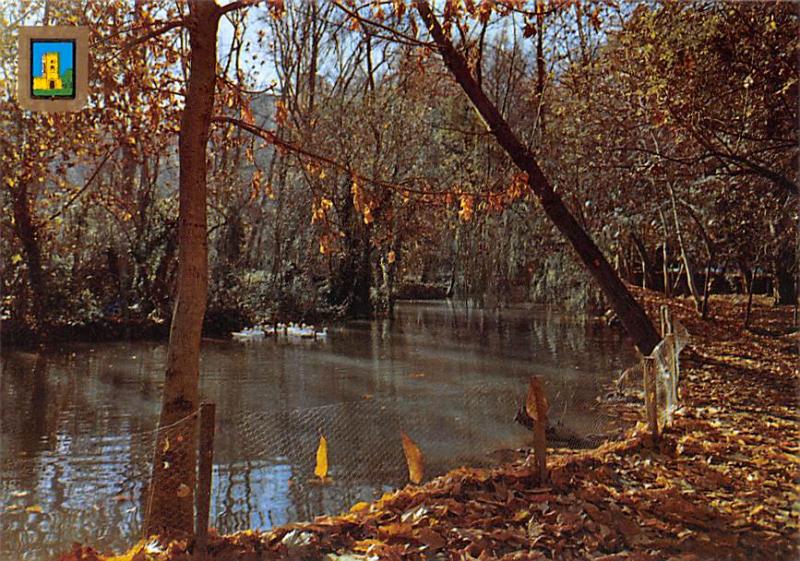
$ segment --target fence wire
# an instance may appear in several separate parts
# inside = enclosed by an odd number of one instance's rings
[[[672,332],[667,334],[652,352],[650,356],[655,359],[656,371],[656,396],[658,407],[659,426],[663,427],[671,424],[674,414],[678,407],[678,391],[680,367],[679,354],[689,342],[689,333],[678,320],[672,320]]]
[[[460,465],[490,464],[504,457],[495,452],[528,446],[531,433],[513,420],[525,397],[525,382],[520,380],[518,387],[503,380],[468,387],[445,384],[431,386],[412,397],[391,395],[305,408],[219,414],[215,429],[210,525],[225,533],[252,528],[265,529],[292,521],[344,511],[357,502],[378,499],[382,493],[407,484],[408,474],[400,436],[401,430],[416,442],[425,456],[425,481]],[[194,486],[194,472],[175,469],[171,461],[195,446],[187,436],[195,433],[198,417],[194,414],[168,427],[115,437],[65,437],[49,455],[30,460],[30,472],[45,480],[33,483],[0,482],[3,493],[2,535],[16,537],[0,544],[1,559],[26,560],[52,558],[65,550],[65,537],[109,551],[118,551],[139,540],[148,508],[164,509],[163,520],[178,519],[180,493]],[[552,445],[581,446],[587,434],[602,432],[610,419],[585,399],[576,406],[575,391],[597,395],[600,382],[589,376],[581,390],[575,390],[574,381],[555,382],[548,388],[552,421],[562,439]],[[28,505],[13,509],[17,488],[60,488],[52,504],[36,505],[42,512],[27,512]],[[149,488],[155,450],[168,465],[160,473],[171,490],[167,501],[155,505]],[[320,435],[328,441],[329,478],[323,483],[314,478],[315,457]]]
[[[680,352],[690,343],[690,335],[684,326],[677,320],[672,319],[669,323],[669,329],[660,342],[654,349],[651,354],[656,371],[655,375],[656,407],[659,428],[664,428],[672,423],[675,412],[678,408],[679,398],[678,394],[680,371]],[[644,399],[644,391],[643,384],[645,373],[644,361],[640,360],[623,372],[617,381],[617,388],[624,393],[632,393]]]

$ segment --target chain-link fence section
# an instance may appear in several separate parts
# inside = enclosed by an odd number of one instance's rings
[[[491,464],[508,457],[505,453],[531,444],[531,432],[513,421],[525,398],[525,380],[513,385],[505,379],[467,386],[457,383],[428,383],[414,395],[386,395],[313,407],[219,414],[215,427],[213,472],[210,499],[210,525],[223,534],[246,529],[266,529],[284,523],[344,511],[357,502],[371,500],[408,482],[408,471],[400,434],[404,432],[421,448],[425,458],[425,481],[461,465]],[[79,442],[64,442],[53,456],[52,466],[32,465],[31,470],[52,478],[52,486],[62,480],[70,482],[64,493],[80,498],[73,511],[41,505],[42,512],[13,517],[2,516],[3,524],[16,524],[20,541],[2,544],[2,559],[46,559],[65,550],[64,536],[110,551],[135,543],[143,535],[148,509],[160,508],[160,519],[168,522],[184,515],[177,499],[195,489],[196,459],[188,464],[180,459],[196,447],[198,412],[158,430],[133,433],[123,438],[93,438]],[[600,381],[587,376],[582,389],[575,389],[575,380],[552,380],[547,387],[554,433],[548,435],[548,443],[557,446],[582,446],[591,433],[602,433],[609,419],[584,399],[575,400],[575,391],[598,394]],[[78,486],[74,473],[85,468],[83,458],[93,458],[97,468],[114,473],[102,473],[105,486],[92,482]],[[328,441],[328,478],[323,482],[314,476],[315,457],[321,435]],[[154,458],[158,458],[155,476],[163,479],[150,486]],[[165,499],[156,505],[157,489],[167,489]],[[92,497],[92,509],[85,509],[87,495]]]
[[[657,410],[659,427],[669,426],[672,422],[674,414],[678,407],[678,389],[680,373],[680,362],[679,357],[680,353],[689,341],[689,333],[678,320],[672,320],[669,324],[669,330],[661,341],[652,352],[650,356],[654,359],[655,371],[655,382]]]
[[[196,487],[197,452],[198,434],[198,411],[195,411],[175,422],[157,429],[153,454],[152,472],[146,502],[144,520],[147,525],[143,530],[143,538],[150,534],[156,534],[178,538],[188,538],[193,534],[194,506],[193,498]]]
[[[667,307],[661,306],[661,325],[663,338],[650,354],[623,372],[617,382],[618,389],[642,390],[642,396],[645,402],[645,411],[650,431],[656,438],[660,431],[671,424],[679,403],[680,361],[680,352],[690,343],[690,335],[684,326],[676,319],[672,318]]]
[[[280,411],[242,413],[218,423],[215,447],[215,475],[212,493],[212,523],[219,531],[228,532],[249,528],[265,528],[286,522],[344,510],[354,503],[379,497],[382,492],[405,484],[409,478],[400,435],[403,430],[421,447],[426,459],[426,479],[461,464],[474,464],[476,456],[496,449],[517,447],[525,442],[526,431],[512,422],[520,396],[485,386],[457,394],[420,395],[416,398],[373,398],[309,408]],[[321,435],[328,443],[328,480],[322,483],[314,477],[315,457]],[[475,413],[482,408],[491,408],[498,413],[493,421]],[[245,457],[247,461],[225,461],[232,456]]]

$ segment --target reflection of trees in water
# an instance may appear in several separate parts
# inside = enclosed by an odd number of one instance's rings
[[[577,322],[547,309],[486,311],[428,304],[410,307],[399,305],[396,321],[360,322],[341,335],[333,331],[326,342],[269,342],[254,346],[209,345],[203,353],[203,397],[217,402],[219,424],[216,442],[212,515],[221,531],[273,525],[346,509],[354,503],[378,497],[386,488],[406,484],[407,474],[398,432],[405,430],[425,452],[428,478],[463,463],[479,464],[484,452],[525,444],[529,434],[512,422],[516,405],[523,399],[528,375],[544,375],[553,406],[551,419],[565,413],[566,424],[585,431],[597,426],[592,404],[603,377],[621,362],[620,337],[589,322]],[[154,347],[115,345],[91,353],[36,355],[17,353],[4,355],[2,385],[3,453],[0,510],[12,502],[11,493],[22,488],[34,491],[19,504],[41,504],[48,516],[2,513],[1,558],[18,559],[20,550],[43,551],[83,538],[119,549],[138,535],[153,440],[141,434],[155,426],[164,353]],[[320,430],[328,437],[332,483],[324,485],[310,483]]]
[[[69,355],[42,353],[33,356],[22,353],[9,354],[3,359],[2,408],[2,430],[3,450],[0,503],[0,557],[4,559],[49,558],[69,547],[71,541],[90,541],[102,547],[120,547],[137,534],[141,521],[141,501],[148,474],[153,440],[147,418],[128,418],[117,414],[117,404],[113,399],[122,382],[111,367],[90,356],[77,359]],[[27,513],[24,508],[33,505],[41,506],[43,513]],[[28,491],[26,496],[14,496],[17,491]]]

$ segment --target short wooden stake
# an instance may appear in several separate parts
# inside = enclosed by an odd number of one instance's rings
[[[196,496],[195,542],[194,557],[195,561],[204,561],[207,557],[207,549],[211,491],[213,459],[214,427],[215,423],[215,403],[202,403],[200,409],[198,463],[198,486]]]
[[[677,403],[678,368],[677,342],[674,333],[669,333],[664,339],[666,344],[670,371],[670,397]]]
[[[537,469],[540,479],[542,483],[546,482],[548,478],[548,474],[546,464],[546,428],[547,420],[543,422],[535,422],[534,427],[534,452]]]
[[[656,384],[656,360],[652,357],[644,357],[642,362],[644,374],[644,386],[646,413],[648,428],[653,440],[654,445],[658,440],[659,435],[657,401]]]
[[[527,414],[533,421],[533,430],[534,436],[533,441],[534,451],[534,455],[540,482],[545,482],[548,478],[546,463],[546,430],[548,422],[549,403],[546,398],[540,377],[532,376],[530,379],[528,393],[525,406]]]

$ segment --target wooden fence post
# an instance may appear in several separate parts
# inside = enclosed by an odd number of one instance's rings
[[[644,379],[644,386],[646,413],[648,427],[654,444],[658,441],[659,434],[658,419],[658,410],[656,386],[656,362],[654,357],[644,357],[642,360]]]
[[[680,380],[680,364],[677,334],[673,331],[672,344],[672,364],[674,380],[674,396],[676,405],[678,401],[678,388]]]
[[[548,420],[549,404],[546,398],[540,377],[535,376],[530,377],[528,393],[525,406],[528,416],[534,421],[533,430],[534,436],[533,441],[535,462],[541,483],[547,481],[548,477],[546,465],[546,431]]]
[[[202,403],[200,409],[198,463],[198,486],[196,494],[196,509],[194,558],[198,561],[204,561],[207,557],[207,547],[212,477],[215,412],[215,403]]]

